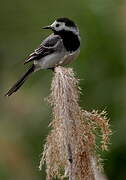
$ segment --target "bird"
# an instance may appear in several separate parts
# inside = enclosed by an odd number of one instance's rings
[[[70,63],[75,59],[76,59],[80,52],[80,35],[78,26],[76,25],[74,21],[68,18],[64,17],[60,17],[55,20],[51,25],[43,27],[43,29],[50,29],[53,33],[50,35],[44,40],[42,42],[37,49],[36,49],[25,59],[24,64],[26,64],[32,62],[31,66],[29,68],[15,84],[9,89],[5,95],[6,96],[10,96],[14,93],[21,87],[31,74],[42,69],[51,69],[54,71],[56,66],[64,66]]]

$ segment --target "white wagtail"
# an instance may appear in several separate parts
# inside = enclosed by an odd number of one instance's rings
[[[79,30],[76,24],[71,20],[67,18],[59,18],[53,22],[50,26],[43,27],[43,29],[50,29],[54,32],[44,40],[37,49],[35,49],[33,53],[31,53],[25,61],[24,64],[28,63],[32,61],[34,61],[32,65],[24,75],[17,81],[5,95],[9,96],[18,90],[32,72],[35,72],[41,69],[53,69],[58,66],[63,66],[68,64],[72,61],[79,55],[80,49],[80,39]]]

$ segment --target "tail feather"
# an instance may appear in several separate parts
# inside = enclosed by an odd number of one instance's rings
[[[34,63],[23,76],[10,88],[12,89],[8,89],[10,90],[5,94],[5,96],[9,96],[13,94],[15,92],[23,85],[25,81],[32,72],[34,72]]]

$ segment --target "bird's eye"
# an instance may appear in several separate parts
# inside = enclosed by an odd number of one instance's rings
[[[57,24],[56,23],[56,27],[59,27],[61,25]]]

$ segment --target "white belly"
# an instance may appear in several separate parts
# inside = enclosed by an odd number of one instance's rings
[[[39,60],[35,60],[34,63],[36,68],[36,72],[37,71],[41,69],[46,69],[55,67],[59,65],[66,65],[70,63],[78,56],[80,51],[79,52],[79,48],[76,52],[72,53],[71,54],[66,52],[56,53],[49,55],[46,56]]]
[[[80,53],[80,49],[79,49],[73,53],[71,53],[68,55],[64,56],[64,58],[62,61],[61,60],[59,65],[64,65],[62,66],[69,64],[78,57],[79,53]]]

